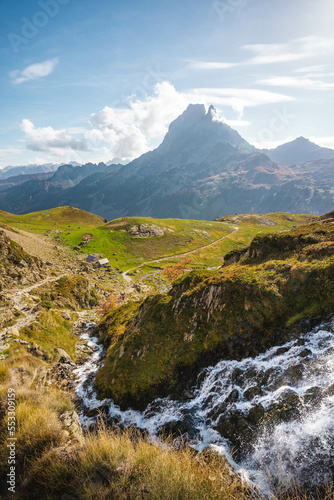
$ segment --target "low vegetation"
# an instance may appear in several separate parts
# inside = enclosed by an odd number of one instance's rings
[[[307,215],[298,215],[274,213],[263,216],[248,214],[226,217],[212,221],[203,221],[179,219],[154,219],[147,217],[126,217],[107,222],[95,215],[73,207],[59,207],[54,209],[23,215],[15,215],[0,211],[0,223],[19,229],[40,234],[48,234],[57,244],[61,244],[72,250],[75,256],[79,256],[83,253],[98,253],[108,258],[112,266],[123,271],[153,260],[168,257],[166,265],[178,263],[178,255],[203,247],[207,247],[196,252],[195,267],[209,267],[221,265],[225,254],[230,251],[248,245],[257,233],[277,232],[290,229],[294,226],[309,222],[314,217]],[[163,234],[159,236],[139,237],[138,230],[141,226],[163,230]],[[214,246],[207,246],[215,242]],[[174,260],[169,259],[174,256]]]
[[[51,303],[53,307],[73,309],[72,310],[87,308],[92,308],[98,304],[98,294],[94,287],[91,286],[89,280],[81,276],[75,275],[66,275],[51,283],[49,283],[36,289],[35,294],[41,298],[41,304],[48,309]]]
[[[36,321],[21,330],[21,336],[22,340],[27,341],[32,347],[38,344],[38,350],[45,361],[51,362],[56,360],[57,356],[55,349],[60,348],[64,350],[75,360],[75,350],[77,339],[73,332],[73,327],[71,323],[63,318],[58,312],[47,310],[39,314]]]
[[[172,266],[163,266],[163,270],[164,274],[169,281],[173,283],[175,281],[185,274],[188,270],[189,272],[189,267],[194,260],[193,258],[187,257],[183,259],[183,260],[176,264]]]
[[[176,282],[168,294],[150,297],[142,304],[137,313],[132,309],[126,310],[127,318],[126,325],[119,314],[110,313],[101,323],[102,339],[109,337],[109,347],[105,364],[97,374],[96,383],[101,395],[111,397],[124,408],[131,406],[142,408],[155,397],[183,391],[185,387],[184,380],[192,381],[201,367],[211,364],[223,358],[237,359],[254,355],[299,333],[303,320],[313,319],[318,320],[334,310],[334,256],[329,243],[334,240],[333,224],[313,223],[280,235],[256,237],[240,262],[217,271],[193,271]],[[299,245],[289,253],[286,241],[292,238]],[[266,246],[270,240],[274,253]],[[327,251],[319,251],[320,247]]]

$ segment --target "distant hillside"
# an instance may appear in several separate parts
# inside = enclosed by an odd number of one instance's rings
[[[303,137],[299,137],[293,141],[282,145],[274,149],[263,151],[274,161],[283,165],[292,165],[301,164],[313,161],[333,159],[334,157],[334,149],[323,148]]]
[[[47,164],[38,165],[36,164],[32,164],[24,166],[8,166],[0,170],[0,179],[6,179],[10,177],[24,175],[29,175],[43,173],[47,173],[56,171],[60,164],[53,164],[49,163]]]

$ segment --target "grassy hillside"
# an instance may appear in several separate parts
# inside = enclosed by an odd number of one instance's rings
[[[92,227],[102,224],[105,220],[103,218],[77,208],[65,206],[38,212],[35,212],[23,215],[17,215],[6,212],[0,210],[0,222],[31,232],[40,233],[59,228],[60,229],[64,229],[70,225],[72,228],[76,228],[81,225]]]
[[[98,374],[96,380],[101,394],[110,396],[123,407],[136,405],[140,407],[155,397],[184,390],[184,381],[193,378],[198,372],[199,368],[224,358],[233,359],[243,358],[257,353],[284,340],[298,330],[300,320],[311,318],[320,318],[334,310],[334,233],[333,224],[330,219],[311,223],[281,234],[257,236],[237,264],[228,266],[216,271],[194,271],[175,283],[168,295],[149,296],[136,313],[131,304],[124,306],[124,315],[120,310],[108,316],[102,321],[101,338],[109,348],[105,364]]]
[[[283,231],[311,220],[311,216],[275,213],[266,215],[247,214],[227,217],[213,221],[202,221],[174,219],[159,219],[132,217],[126,217],[106,223],[102,218],[76,208],[68,207],[59,207],[54,209],[23,215],[15,215],[0,211],[0,223],[28,232],[49,235],[57,244],[61,243],[71,250],[79,258],[88,253],[98,253],[108,258],[113,266],[124,271],[142,264],[166,257],[169,263],[178,261],[178,255],[193,251],[198,248],[205,247],[193,254],[195,266],[212,267],[221,265],[224,255],[231,250],[246,246],[256,234]],[[139,226],[151,227],[162,231],[162,235],[147,237],[139,237],[131,233],[131,229]],[[74,251],[75,246],[81,249]]]

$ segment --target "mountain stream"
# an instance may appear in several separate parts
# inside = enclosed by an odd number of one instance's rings
[[[270,497],[270,488],[265,481],[267,476],[295,481],[309,489],[333,480],[334,458],[334,318],[304,334],[297,340],[293,340],[283,345],[274,347],[254,358],[247,358],[240,361],[222,361],[201,371],[192,392],[177,400],[169,398],[155,400],[142,412],[132,410],[122,411],[110,400],[99,400],[94,389],[94,377],[103,362],[103,348],[97,343],[98,338],[89,336],[95,325],[87,323],[87,330],[83,335],[94,351],[89,361],[75,370],[77,381],[76,393],[82,404],[81,422],[84,426],[93,423],[95,417],[87,418],[86,411],[103,406],[108,408],[110,419],[117,419],[125,425],[134,425],[149,432],[152,437],[158,435],[163,427],[168,432],[187,434],[190,444],[200,451],[211,445],[219,452],[226,455],[235,468],[247,480],[254,482]]]

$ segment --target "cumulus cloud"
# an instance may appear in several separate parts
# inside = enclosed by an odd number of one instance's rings
[[[58,58],[55,58],[44,61],[40,63],[36,63],[28,66],[21,71],[19,70],[15,70],[9,73],[12,83],[16,85],[24,83],[24,82],[36,80],[47,76],[51,74],[54,70],[59,61]]]
[[[167,132],[168,125],[184,110],[191,101],[191,98],[185,94],[177,92],[173,85],[167,82],[163,82],[156,85],[153,95],[141,100],[136,100],[132,97],[129,98],[129,107],[121,109],[113,108],[107,106],[97,113],[92,114],[91,119],[91,123],[92,129],[86,133],[86,138],[94,142],[102,141],[109,142],[113,155],[123,158],[133,158],[149,150],[151,145],[152,140],[160,138]]]
[[[31,121],[27,119],[23,119],[21,123],[21,129],[25,132],[27,139],[26,147],[33,151],[37,151],[50,152],[58,156],[62,156],[67,154],[72,151],[87,151],[87,144],[85,138],[76,139],[64,129],[60,130],[56,130],[49,126],[45,127],[35,127]]]

